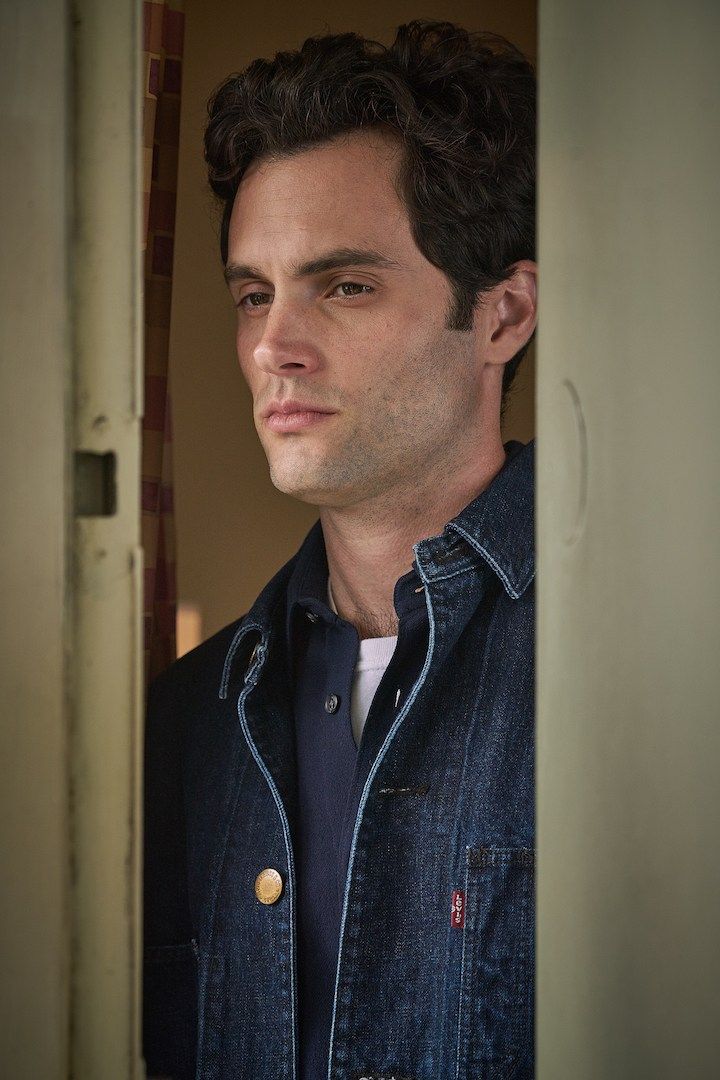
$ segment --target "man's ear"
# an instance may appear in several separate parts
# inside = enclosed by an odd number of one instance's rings
[[[531,260],[522,260],[513,264],[511,276],[487,293],[483,305],[488,323],[485,346],[486,362],[502,365],[512,358],[528,341],[535,329],[537,322],[537,263]]]

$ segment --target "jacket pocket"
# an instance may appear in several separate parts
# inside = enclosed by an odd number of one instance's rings
[[[176,945],[158,946],[146,946],[144,952],[143,1005],[143,1051],[149,1080],[155,1077],[171,1078],[171,1080],[193,1080],[195,1075],[197,1032],[197,943],[193,940]]]
[[[534,849],[518,847],[467,847],[466,852],[465,877],[465,922],[463,933],[458,1031],[457,1080],[530,1080],[533,1074],[534,936]]]

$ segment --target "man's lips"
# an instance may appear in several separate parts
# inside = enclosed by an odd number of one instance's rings
[[[310,412],[330,413],[334,411],[319,404],[301,401],[296,399],[285,399],[281,400],[273,400],[262,410],[261,417],[266,418],[274,413],[291,414],[289,413],[312,411]]]
[[[270,404],[263,412],[263,418],[266,426],[271,430],[279,432],[290,432],[299,430],[322,422],[335,413],[321,407],[294,401],[284,401]]]

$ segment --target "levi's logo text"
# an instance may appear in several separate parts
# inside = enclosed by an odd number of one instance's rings
[[[465,922],[465,892],[462,890],[455,890],[452,895],[451,912],[451,926],[460,929],[464,928]]]
[[[363,1072],[355,1075],[352,1080],[414,1080],[414,1078],[409,1076],[392,1071],[393,1072]]]

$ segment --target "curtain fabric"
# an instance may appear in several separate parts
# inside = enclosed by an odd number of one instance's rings
[[[176,608],[175,549],[172,472],[172,427],[168,361],[177,175],[184,15],[182,0],[145,0],[143,7],[143,34],[145,89],[143,127],[144,233],[144,414],[142,432],[142,539],[145,563],[144,584],[144,652],[146,684],[176,658],[175,616]]]

